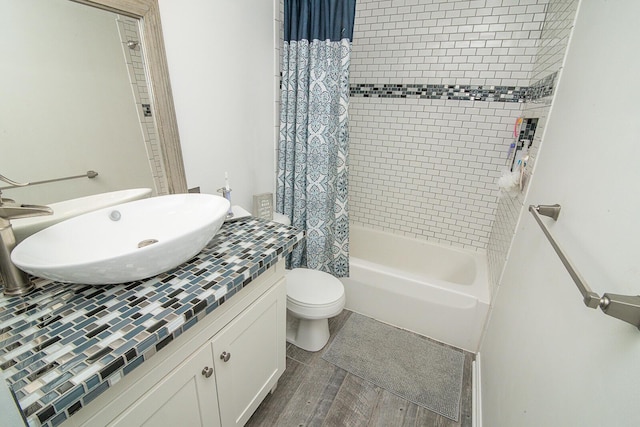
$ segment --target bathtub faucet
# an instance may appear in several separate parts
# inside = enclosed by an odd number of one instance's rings
[[[13,219],[47,215],[51,215],[53,211],[50,207],[35,205],[18,204],[13,199],[2,198],[2,193],[0,189],[0,278],[4,286],[4,294],[8,296],[22,295],[31,291],[34,287],[27,274],[16,267],[11,260],[11,252],[17,244],[10,220]],[[8,183],[13,186],[25,186],[29,183],[18,183],[0,175],[0,180]]]

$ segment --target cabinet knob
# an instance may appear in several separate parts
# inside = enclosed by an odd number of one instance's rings
[[[214,371],[214,369],[212,368],[208,368],[210,367],[205,366],[202,371],[202,375],[206,378],[210,378]]]
[[[228,362],[230,359],[231,355],[230,351],[229,353],[225,351],[220,355],[220,359],[224,361],[224,362]]]

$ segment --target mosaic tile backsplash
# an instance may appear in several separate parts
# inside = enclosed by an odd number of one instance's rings
[[[22,410],[31,425],[55,426],[61,423],[192,326],[285,256],[304,238],[303,233],[293,228],[254,218],[244,218],[226,224],[200,254],[177,268],[150,279],[115,285],[95,286],[73,285],[41,280],[37,290],[25,297],[0,299],[0,374],[14,392]]]

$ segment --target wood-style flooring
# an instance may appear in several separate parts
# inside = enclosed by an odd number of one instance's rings
[[[248,422],[246,426],[281,426],[285,427],[328,426],[354,426],[406,427],[410,426],[471,427],[472,396],[471,383],[473,354],[465,352],[460,421],[455,422],[399,397],[340,368],[322,359],[323,350],[315,353],[304,351],[288,343],[287,352],[286,369],[273,393],[267,396]],[[340,315],[329,320],[331,336],[329,344],[351,314],[345,309]],[[428,339],[417,335],[415,339]]]

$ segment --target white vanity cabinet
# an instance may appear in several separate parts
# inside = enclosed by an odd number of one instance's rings
[[[269,391],[273,389],[285,368],[285,332],[286,296],[283,261],[274,266],[163,349],[66,421],[65,426],[96,426],[100,425],[119,426],[243,426]]]
[[[280,323],[284,318],[279,311],[286,303],[286,296],[282,299],[277,299],[269,292],[248,311],[239,316],[215,337],[212,343],[214,370],[222,426],[242,426],[246,423],[268,392],[274,387],[285,368],[285,358],[282,351],[286,346],[284,335],[285,323]]]
[[[212,357],[210,348],[205,347],[188,359],[180,366],[138,400],[110,425],[122,427],[137,426],[221,426],[217,400],[215,377],[206,378],[197,370],[207,366],[212,366]]]

